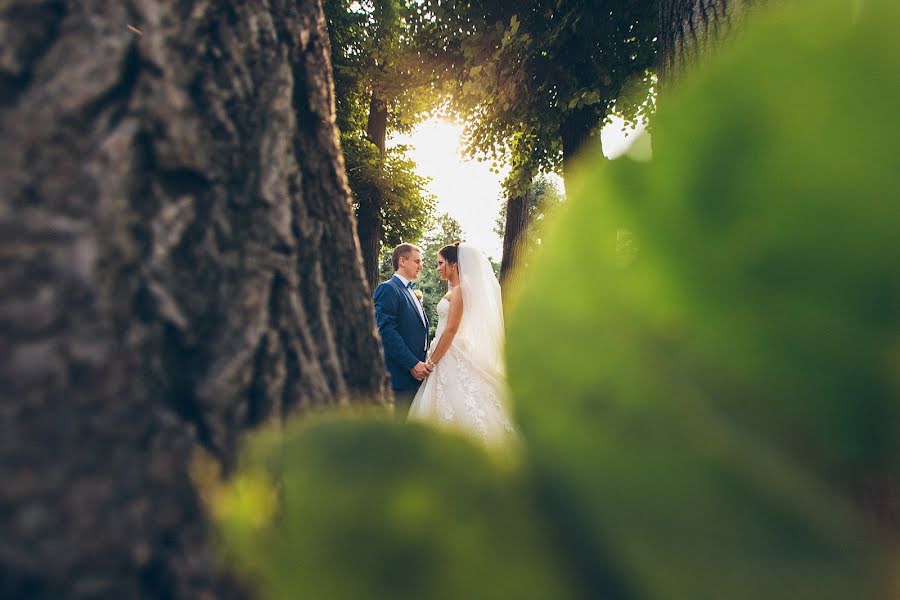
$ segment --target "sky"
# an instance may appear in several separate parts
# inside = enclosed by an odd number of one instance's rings
[[[436,196],[438,214],[448,213],[459,222],[468,242],[477,246],[499,263],[502,256],[502,240],[493,230],[502,204],[501,185],[509,169],[503,168],[500,173],[490,173],[490,161],[481,162],[464,158],[460,155],[462,126],[447,120],[435,118],[422,123],[409,135],[398,135],[391,138],[389,145],[406,144],[410,146],[409,157],[416,162],[418,174],[432,179],[427,189]],[[637,136],[630,129],[627,136],[622,131],[622,121],[615,120],[602,129],[601,135],[604,151],[607,156],[613,158],[626,151]],[[557,182],[562,190],[562,181],[557,177]]]

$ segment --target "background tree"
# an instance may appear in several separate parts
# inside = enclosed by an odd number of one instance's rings
[[[380,254],[385,247],[392,248],[402,242],[420,239],[426,228],[431,225],[437,200],[427,189],[428,179],[417,174],[415,162],[408,158],[408,147],[402,144],[387,149],[384,155],[380,154],[376,147],[366,140],[350,135],[341,135],[342,148],[346,161],[348,179],[353,195],[353,205],[358,214],[361,205],[357,198],[378,198],[380,203],[380,234],[377,246]],[[370,237],[371,250],[374,246],[374,237]],[[380,281],[377,275],[375,280]]]
[[[410,131],[439,101],[442,82],[440,55],[427,51],[428,41],[423,31],[421,12],[415,2],[404,0],[369,1],[325,0],[324,7],[328,18],[335,77],[337,120],[357,217],[358,231],[366,276],[371,288],[378,282],[379,261],[382,246],[418,239],[430,227],[434,209],[434,200],[425,189],[426,180],[414,174],[415,164],[406,156],[406,147],[387,148],[389,133]]]
[[[498,2],[473,3],[460,0],[425,0],[424,5],[437,22],[433,33],[449,56],[454,57],[451,110],[466,123],[465,134],[469,154],[509,165],[511,174],[504,185],[510,206],[504,248],[513,251],[527,221],[525,193],[537,172],[560,172],[568,180],[574,159],[613,111],[630,123],[646,120],[653,108],[651,92],[655,76],[651,72],[655,59],[658,10],[654,3],[622,0],[603,4],[603,8],[573,0],[533,0],[518,3]],[[509,273],[510,267],[501,267],[502,272]]]
[[[493,230],[504,240],[503,251],[503,260],[499,273],[501,285],[506,289],[512,274],[521,266],[526,266],[528,257],[542,244],[542,231],[545,220],[564,200],[564,196],[555,182],[546,175],[540,175],[532,181],[525,195],[502,205]],[[507,236],[507,230],[516,232],[515,236]]]
[[[4,48],[0,62],[0,231],[0,288],[0,387],[3,399],[0,430],[0,597],[14,598],[230,598],[239,594],[215,568],[205,518],[187,468],[201,450],[229,469],[244,431],[272,418],[356,402],[387,403],[389,394],[336,138],[327,36],[319,3],[311,0],[274,0],[265,4],[238,2],[31,3],[12,0],[0,9]]]
[[[442,26],[433,33],[455,59],[451,109],[466,122],[467,149],[472,155],[505,162],[522,173],[518,180],[525,187],[537,171],[565,171],[574,156],[614,109],[629,122],[645,118],[653,107],[648,102],[652,80],[650,68],[655,60],[656,7],[648,3],[611,2],[601,11],[582,2],[538,0],[515,4],[501,2],[471,3],[454,0],[427,0],[424,4]]]
[[[767,0],[658,0],[659,46],[659,62],[658,71],[661,84],[665,86],[672,85],[684,70],[694,64],[706,53],[729,36],[744,18],[747,12],[755,6],[762,4]]]

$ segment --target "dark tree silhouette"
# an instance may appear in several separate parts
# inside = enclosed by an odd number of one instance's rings
[[[505,222],[503,240],[503,252],[500,273],[500,282],[504,290],[508,290],[513,283],[516,268],[521,261],[522,255],[526,252],[528,239],[527,233],[529,221],[530,205],[529,190],[524,195],[510,198],[506,206]]]
[[[277,0],[263,4],[238,2],[31,2],[10,0],[0,6],[4,48],[0,56],[0,255],[0,328],[2,410],[0,416],[0,597],[227,598],[240,593],[215,567],[209,547],[207,523],[188,472],[192,457],[202,448],[229,470],[242,432],[262,422],[323,407],[360,402],[385,404],[389,396],[336,134],[327,38],[320,2]]]
[[[667,86],[678,79],[680,73],[696,61],[706,52],[727,36],[743,20],[745,13],[756,5],[762,4],[765,0],[659,0],[659,37],[659,78],[662,85]]]

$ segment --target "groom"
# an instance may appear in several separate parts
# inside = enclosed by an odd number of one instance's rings
[[[374,292],[376,319],[395,396],[395,412],[398,417],[404,418],[422,381],[432,370],[425,362],[429,324],[422,305],[413,293],[412,288],[422,269],[422,255],[420,249],[413,245],[404,243],[393,249],[392,262],[395,272],[391,279],[379,285]]]

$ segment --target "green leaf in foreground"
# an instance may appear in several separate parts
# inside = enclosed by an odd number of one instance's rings
[[[533,496],[517,474],[466,440],[421,427],[375,422],[352,421],[324,423],[258,438],[240,475],[216,501],[226,544],[246,574],[259,583],[267,598],[430,598],[571,598],[559,559],[543,542],[542,519],[535,513]],[[279,512],[263,524],[254,519],[255,506],[265,507],[266,489],[278,491]]]
[[[876,567],[877,540],[897,539],[898,532],[865,530],[854,503],[865,480],[898,487],[900,408],[896,401],[900,286],[897,242],[900,136],[896,114],[896,79],[900,42],[891,30],[900,15],[896,2],[858,2],[856,16],[845,1],[774,10],[663,101],[654,129],[654,162],[638,164],[625,159],[583,175],[517,302],[508,335],[510,383],[538,478],[554,481],[554,493],[582,523],[586,546],[596,548],[596,565],[614,563],[643,598],[858,598],[885,595]],[[641,250],[626,266],[615,253],[619,228],[630,230]]]

